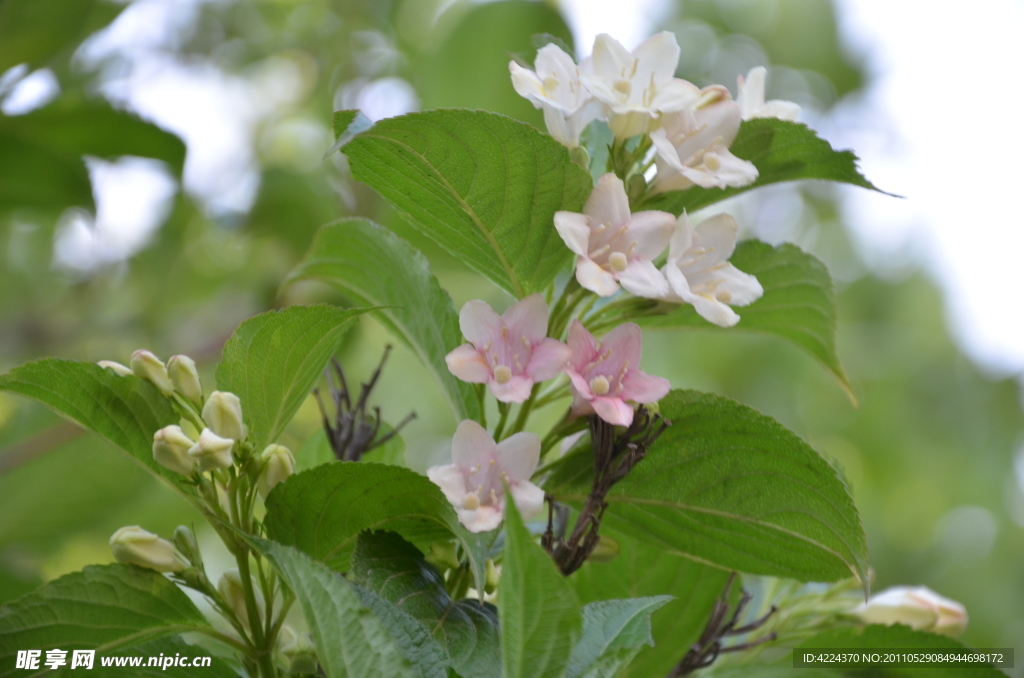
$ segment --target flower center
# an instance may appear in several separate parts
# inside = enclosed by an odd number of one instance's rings
[[[594,395],[601,396],[606,394],[609,392],[610,386],[608,379],[604,376],[598,376],[591,379],[589,383],[590,390]]]
[[[718,171],[721,167],[721,163],[717,155],[712,153],[709,153],[704,155],[704,163],[707,168],[712,171]]]
[[[613,84],[613,88],[625,98],[630,96],[632,87],[631,81],[625,78],[618,78]]]
[[[493,370],[495,381],[501,385],[507,384],[511,380],[512,374],[510,367],[503,365],[497,365]]]
[[[626,254],[618,251],[614,251],[609,256],[609,264],[612,269],[617,272],[622,272],[627,268],[628,262]]]
[[[549,76],[543,79],[542,86],[546,92],[550,92],[558,87],[559,81],[553,76]]]
[[[477,494],[475,492],[469,493],[464,497],[463,504],[463,508],[467,510],[476,510],[480,505],[480,500]]]

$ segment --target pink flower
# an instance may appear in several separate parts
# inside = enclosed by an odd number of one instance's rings
[[[574,416],[595,413],[602,419],[614,425],[628,426],[633,420],[633,408],[625,401],[630,400],[640,403],[653,403],[665,396],[670,389],[669,380],[646,374],[639,369],[641,354],[641,330],[635,323],[627,323],[614,328],[600,342],[575,319],[569,329],[568,343],[573,355],[564,370],[572,382],[574,400],[571,411]]]
[[[475,533],[493,530],[503,521],[506,503],[505,488],[506,482],[518,510],[525,520],[538,515],[543,507],[544,491],[529,481],[539,461],[540,441],[536,434],[525,432],[517,433],[497,444],[486,430],[474,421],[466,420],[461,422],[452,440],[452,464],[430,467],[427,472],[428,478],[440,487],[445,496],[456,508],[460,522],[470,531]]]
[[[521,300],[499,317],[484,301],[476,300],[466,302],[460,313],[460,328],[470,343],[457,347],[445,357],[450,371],[461,380],[472,383],[486,383],[494,397],[502,402],[522,403],[529,398],[533,384],[556,376],[569,358],[569,348],[561,342],[546,337],[548,317],[548,309],[541,295],[536,293]]]
[[[610,173],[600,178],[585,205],[583,213],[557,211],[554,218],[555,227],[565,243],[577,255],[576,276],[581,286],[602,296],[609,296],[618,291],[620,282],[630,293],[650,298],[659,298],[668,292],[668,285],[652,262],[667,246],[674,229],[675,217],[664,211],[644,211],[631,214],[628,199],[622,180]]]

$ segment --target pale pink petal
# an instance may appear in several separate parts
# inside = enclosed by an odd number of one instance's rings
[[[631,216],[627,238],[636,243],[633,253],[647,259],[655,259],[663,252],[668,245],[675,229],[676,219],[673,215],[667,212],[650,210],[635,213]]]
[[[567,345],[554,339],[546,338],[534,347],[530,360],[525,369],[526,374],[537,382],[545,381],[559,374],[571,357],[571,351]]]
[[[682,169],[683,165],[675,146],[670,140],[668,132],[663,123],[663,127],[653,131],[649,135],[659,159],[663,161],[668,167],[677,172]],[[659,166],[658,177],[661,177],[663,173]]]
[[[659,89],[669,80],[673,78],[678,64],[681,50],[674,34],[668,31],[663,31],[648,38],[634,49],[632,55],[638,62],[637,80],[645,85],[652,80],[659,85]]]
[[[463,420],[457,428],[452,440],[452,459],[454,463],[464,469],[468,469],[474,466],[486,465],[496,452],[496,445],[489,433],[474,420]]]
[[[460,521],[470,532],[477,533],[490,531],[496,529],[501,523],[503,519],[503,512],[499,508],[486,505],[481,506],[474,510],[459,509],[457,512]]]
[[[476,348],[470,344],[463,344],[447,354],[445,359],[450,372],[461,380],[471,383],[486,383],[492,376],[492,370],[484,358]]]
[[[727,305],[707,295],[691,293],[684,298],[685,301],[693,305],[698,314],[710,322],[721,327],[732,327],[740,320],[739,316]]]
[[[715,296],[721,301],[725,302],[732,306],[746,306],[763,296],[763,288],[759,282],[754,276],[741,271],[731,264],[726,264],[715,271],[715,279],[719,281]]]
[[[797,121],[800,115],[801,109],[800,105],[792,101],[780,100],[770,100],[763,105],[759,112],[759,117],[769,117],[789,121]]]
[[[628,426],[632,423],[634,412],[631,406],[626,403],[620,398],[614,398],[603,396],[599,396],[591,400],[590,404],[593,408],[595,413],[603,420],[611,424],[619,426]]]
[[[718,187],[739,187],[746,186],[756,181],[759,176],[759,171],[751,162],[738,158],[722,145],[718,144],[708,153],[704,157],[704,166],[708,167],[709,160],[712,156],[717,164],[717,169],[707,171],[715,178]]]
[[[688,282],[685,276],[677,266],[670,262],[662,270],[670,287],[671,293],[665,297],[673,301],[684,301],[692,295]]]
[[[646,404],[656,402],[665,396],[671,388],[670,382],[664,378],[647,374],[638,370],[631,370],[623,383],[623,390],[620,396],[624,399]]]
[[[427,476],[435,485],[439,486],[447,499],[456,507],[461,507],[466,494],[466,487],[465,478],[457,463],[448,465],[434,466],[427,469]]]
[[[478,300],[472,300],[464,304],[460,312],[460,327],[463,334],[468,340],[478,348],[482,348],[500,339],[501,335],[502,320],[485,301]]]
[[[573,394],[573,402],[570,409],[570,417],[575,418],[580,416],[584,416],[595,413],[590,400],[581,396],[578,392],[574,391]]]
[[[676,228],[670,240],[668,261],[672,262],[685,255],[686,251],[690,249],[693,244],[696,232],[691,224],[685,210],[676,221]]]
[[[639,297],[655,299],[663,298],[670,290],[668,283],[665,278],[650,260],[633,260],[627,265],[626,269],[616,275],[621,286],[631,293]]]
[[[628,223],[631,217],[629,202],[622,180],[612,173],[607,173],[599,178],[584,207],[584,213],[591,217],[591,224],[595,226],[604,223],[608,223],[614,226]]]
[[[581,398],[585,400],[590,400],[593,396],[588,383],[586,379],[577,371],[567,367],[564,372],[569,378],[575,393]]]
[[[548,320],[548,308],[541,294],[533,294],[522,299],[508,309],[502,316],[510,334],[516,340],[523,336],[533,343],[546,336]]]
[[[498,462],[502,470],[506,472],[510,481],[528,480],[536,468],[540,458],[540,440],[537,434],[529,432],[519,432],[507,438],[498,444],[497,455]]]
[[[571,352],[571,364],[578,370],[591,361],[596,357],[598,344],[594,337],[582,324],[578,319],[574,319],[570,325],[567,342]]]
[[[519,512],[524,520],[528,520],[535,517],[541,513],[544,505],[544,498],[545,494],[544,490],[530,482],[525,480],[510,486],[509,491]]]
[[[600,34],[596,37],[592,52],[592,61],[594,73],[602,78],[614,81],[615,79],[627,76],[633,67],[635,59],[631,53],[616,40],[607,34]]]
[[[618,365],[628,361],[629,367],[634,369],[638,367],[641,359],[642,337],[641,331],[638,325],[634,323],[625,323],[616,327],[603,337],[601,344],[602,349],[610,351],[609,361],[615,361]]]
[[[554,223],[556,230],[568,248],[577,255],[584,256],[588,255],[588,247],[590,236],[590,218],[583,214],[564,211],[557,211],[554,216]]]
[[[493,379],[488,382],[488,387],[493,396],[501,402],[512,403],[521,403],[526,401],[529,397],[535,381],[527,376],[517,375],[513,375],[508,382],[504,384],[500,384]]]
[[[722,213],[702,221],[695,229],[700,247],[713,252],[713,259],[717,261],[725,261],[732,255],[737,241],[738,225],[736,221],[730,214]]]
[[[576,267],[576,277],[581,286],[603,297],[610,296],[620,289],[611,273],[603,269],[589,258],[578,257]]]

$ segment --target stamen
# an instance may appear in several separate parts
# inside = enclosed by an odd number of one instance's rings
[[[628,259],[626,254],[622,252],[616,251],[609,256],[609,264],[612,270],[619,272],[624,271],[628,265]]]
[[[528,350],[532,348],[532,346],[530,342],[526,337],[521,337],[521,341],[524,347]]]
[[[463,504],[463,508],[467,510],[476,510],[480,505],[480,499],[476,493],[469,493],[464,497]]]
[[[608,379],[604,376],[599,375],[599,376],[592,378],[588,384],[593,395],[600,396],[607,394],[609,390],[610,386]]]
[[[495,381],[501,385],[507,384],[511,380],[512,372],[508,366],[502,365],[496,365],[493,370]],[[495,360],[497,360],[497,356],[495,356]]]
[[[592,260],[602,255],[606,252],[611,249],[610,245],[605,245],[590,253],[589,256]]]
[[[498,501],[495,489],[491,489],[490,493],[492,506],[497,506],[498,502]]]
[[[632,87],[632,83],[628,80],[624,78],[618,78],[613,84],[613,89],[625,98],[630,96]]]
[[[503,323],[501,333],[503,338],[507,338],[508,334],[508,330],[507,325]]]
[[[545,91],[550,91],[558,87],[558,79],[553,76],[547,76],[542,82],[542,86]]]
[[[717,155],[713,153],[706,153],[704,156],[704,163],[707,168],[711,171],[718,171],[721,167],[721,163]]]

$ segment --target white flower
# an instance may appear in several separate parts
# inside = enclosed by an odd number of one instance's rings
[[[154,435],[153,446],[153,458],[163,467],[185,476],[189,476],[194,472],[196,465],[196,459],[189,455],[189,451],[195,443],[176,424],[159,429]]]
[[[610,112],[608,122],[616,138],[623,139],[647,132],[661,113],[679,111],[688,107],[700,97],[700,90],[693,84],[674,77],[680,54],[680,49],[673,33],[661,32],[644,41],[631,53],[608,34],[600,34],[595,41],[592,59],[593,74],[581,72],[581,81],[596,98],[607,106]]]
[[[235,444],[233,439],[220,437],[208,428],[201,432],[198,441],[188,450],[188,455],[195,460],[197,470],[201,473],[212,470],[229,467],[233,464],[232,451]]]
[[[968,622],[968,616],[965,607],[957,602],[943,597],[925,587],[894,587],[873,595],[868,603],[861,605],[853,611],[863,621],[870,624],[904,624],[916,630],[928,631],[949,636],[956,636],[963,632]]]
[[[524,520],[538,515],[543,507],[544,491],[529,481],[539,461],[540,441],[536,434],[527,432],[517,433],[497,444],[486,430],[474,421],[466,420],[461,422],[452,440],[452,464],[428,468],[427,474],[430,480],[439,486],[446,497],[456,508],[460,522],[470,531],[475,533],[493,530],[502,522],[506,505],[505,482]]]
[[[103,368],[112,370],[114,372],[119,376],[125,376],[133,374],[132,370],[126,366],[115,361],[102,360],[97,362],[97,365]]]
[[[758,171],[752,163],[738,158],[728,150],[737,135],[741,121],[740,106],[725,97],[694,109],[663,115],[661,128],[651,132],[650,137],[656,150],[657,174],[652,186],[653,191],[685,190],[695,185],[707,188],[738,187],[748,185],[757,179]]]
[[[800,112],[800,106],[794,102],[782,100],[773,100],[765,102],[765,91],[766,69],[761,65],[750,70],[745,80],[742,75],[738,76],[738,89],[737,102],[741,110],[743,120],[748,120],[756,118],[776,118],[784,120],[794,121],[798,119]]]
[[[554,138],[567,147],[574,148],[579,147],[579,137],[583,129],[600,114],[600,106],[580,81],[581,72],[591,72],[590,59],[585,60],[578,67],[571,57],[554,44],[549,44],[538,50],[534,71],[522,67],[512,60],[509,64],[513,85],[516,92],[533,103],[535,107],[543,109],[547,129]]]
[[[661,297],[669,292],[668,286],[652,262],[665,248],[671,237],[675,219],[670,213],[658,211],[645,211],[631,214],[628,200],[622,180],[610,173],[601,177],[585,204],[583,213],[560,211],[554,217],[555,227],[565,243],[577,255],[576,278],[582,286],[602,296],[610,296],[619,289],[619,283],[633,294],[646,297]]]
[[[175,390],[187,400],[197,405],[201,405],[203,392],[198,373],[194,361],[186,355],[175,355],[168,360],[166,368]]]
[[[186,564],[169,541],[162,539],[138,526],[127,526],[119,529],[111,536],[109,544],[113,555],[118,562],[125,564],[131,564],[162,572],[179,572],[185,569]]]
[[[763,296],[763,288],[754,276],[740,271],[727,261],[735,249],[738,228],[735,219],[727,214],[720,214],[704,221],[693,229],[685,212],[679,218],[676,231],[670,242],[668,261],[662,270],[671,288],[671,293],[664,298],[669,301],[690,303],[700,315],[710,322],[723,327],[734,326],[740,318],[729,306],[745,306]]]

